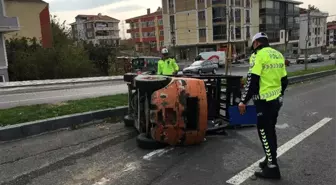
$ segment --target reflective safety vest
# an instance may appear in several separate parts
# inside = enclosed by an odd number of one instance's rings
[[[178,71],[179,69],[179,67],[176,62],[175,59],[169,58],[168,58],[164,60],[162,59],[158,61],[158,67],[157,74],[160,75],[173,75],[173,73]]]
[[[254,74],[260,76],[259,89],[259,99],[269,101],[273,100],[277,98],[281,95],[281,79],[287,75],[287,72],[285,66],[285,60],[282,54],[278,51],[270,47],[266,47],[257,51],[257,54],[252,54],[250,58],[250,66],[249,73]]]

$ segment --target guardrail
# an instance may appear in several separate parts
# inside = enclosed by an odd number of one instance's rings
[[[0,89],[6,89],[24,87],[31,87],[42,86],[61,85],[67,85],[76,84],[89,83],[102,82],[119,81],[123,81],[123,76],[109,76],[107,77],[100,77],[80,78],[67,79],[47,80],[40,80],[26,81],[10,82],[6,82],[0,83]]]

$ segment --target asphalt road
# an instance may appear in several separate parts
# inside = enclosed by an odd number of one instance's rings
[[[154,151],[140,149],[136,145],[135,140],[131,139],[116,145],[106,146],[100,150],[89,155],[84,155],[61,164],[35,172],[29,172],[41,168],[66,155],[83,149],[93,142],[98,142],[104,139],[104,133],[111,137],[116,134],[115,129],[122,130],[122,126],[108,124],[72,131],[58,132],[13,142],[0,144],[0,185],[10,184],[21,185],[25,184],[34,185],[184,185],[188,184],[197,185],[223,185],[238,174],[262,158],[263,154],[261,146],[255,127],[243,129],[228,130],[226,135],[218,135],[208,136],[205,142],[197,146],[168,148]],[[301,185],[305,184],[320,185],[334,185],[336,181],[336,120],[336,97],[336,76],[331,76],[322,79],[289,87],[285,95],[285,101],[279,117],[277,129],[279,148],[279,163],[283,178],[279,181],[271,181],[259,179],[252,179],[248,177],[249,172],[240,174],[237,179],[242,182],[235,184],[248,185],[269,185],[273,184],[286,185]],[[16,178],[19,181],[10,181]],[[22,178],[22,174],[28,174]]]
[[[67,88],[59,90],[55,90],[51,89],[47,91],[34,92],[22,93],[16,93],[0,94],[0,109],[2,109],[19,106],[38,104],[49,103],[55,103],[69,100],[73,100],[94,97],[123,93],[127,93],[127,86],[124,84],[120,84],[112,85],[108,83],[104,84],[101,84],[83,87],[77,88]],[[238,75],[245,76],[249,67],[247,66],[243,67],[233,67],[231,75]],[[325,62],[309,64],[309,67],[315,67],[334,64],[334,61],[330,61],[326,60]],[[288,67],[288,71],[295,71],[304,69],[304,65],[297,65],[295,64]],[[223,74],[225,73],[224,69],[220,69],[217,73]]]

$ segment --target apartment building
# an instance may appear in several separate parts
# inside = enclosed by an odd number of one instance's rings
[[[76,22],[70,24],[72,28],[72,34],[74,39],[88,42],[92,42],[94,44],[105,44],[113,46],[118,46],[120,42],[119,29],[119,24],[120,20],[118,20],[109,16],[100,14],[96,15],[77,15],[75,18]]]
[[[233,51],[239,54],[246,52],[247,40],[250,40],[251,20],[251,14],[252,0],[162,0],[164,31],[164,46],[169,47],[176,48],[177,57],[180,59],[192,59],[199,53],[205,51],[215,51],[219,50],[226,51],[228,47],[228,42],[233,42]]]
[[[4,0],[0,0],[0,83],[3,82],[5,82],[9,80],[8,75],[8,64],[6,52],[5,39],[4,35],[7,33],[18,31],[20,30],[20,28],[19,21],[17,17],[7,17],[6,12]]]
[[[336,21],[332,21],[334,22],[330,22],[327,24],[326,45],[329,48],[336,48]]]
[[[135,48],[137,52],[156,52],[160,50],[163,46],[164,40],[164,32],[162,16],[162,9],[159,7],[155,12],[151,13],[150,9],[147,9],[147,14],[132,18],[126,20],[125,22],[130,24],[130,29],[126,30],[131,36],[132,40],[136,43]]]
[[[40,40],[43,47],[52,47],[52,38],[50,18],[49,8],[49,4],[42,0],[4,0],[5,7],[6,11],[6,15],[9,17],[18,17],[20,25],[20,30],[12,32],[5,34],[5,39],[16,38],[26,37],[29,38],[35,38],[38,40]]]
[[[300,10],[298,6],[303,3],[301,2],[290,0],[253,0],[252,13],[252,34],[259,32],[265,32],[268,36],[272,46],[282,52],[288,54],[299,54],[299,45],[300,17]]]
[[[299,41],[300,49],[301,53],[305,53],[305,52],[307,46],[307,51],[310,55],[311,54],[321,53],[321,49],[326,46],[327,28],[327,21],[328,13],[323,12],[319,11],[310,11],[309,13],[307,9],[301,9],[300,14],[300,43]]]

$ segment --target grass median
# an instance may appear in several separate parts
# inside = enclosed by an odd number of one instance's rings
[[[97,110],[117,107],[127,105],[128,99],[127,94],[117,94],[119,95],[114,95],[95,98],[91,98],[79,100],[68,101],[55,104],[46,104],[27,106],[16,107],[8,109],[4,109],[0,110],[0,126],[12,125],[15,124],[44,119],[60,116]],[[307,70],[297,71],[288,73],[288,76],[296,76],[301,75],[323,71],[329,70],[336,69],[336,65],[332,65],[315,68],[311,68]]]
[[[44,119],[60,116],[97,110],[111,108],[115,108],[115,107],[127,105],[128,99],[127,94],[116,94],[118,95],[105,96],[101,97],[76,100],[69,101],[53,104],[44,104],[27,106],[23,106],[0,110],[0,126],[12,125],[15,124]]]

